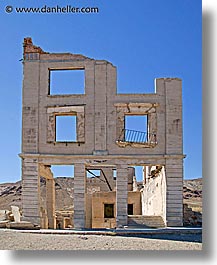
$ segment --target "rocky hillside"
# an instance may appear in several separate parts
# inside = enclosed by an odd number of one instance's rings
[[[202,226],[202,178],[198,178],[200,179],[184,180],[183,187],[183,197],[184,209],[183,207],[184,213],[184,225],[187,226]]]
[[[19,181],[15,183],[6,183],[0,184],[0,210],[11,210],[11,205],[18,206],[20,209],[21,207],[21,196],[22,192],[21,181]]]
[[[8,183],[0,184],[0,210],[6,209],[9,210],[11,209],[11,205],[17,206],[21,209],[21,200],[22,190],[21,181],[19,181],[15,183]],[[56,201],[56,209],[59,210],[66,208],[70,208],[71,205],[73,205],[73,190],[74,182],[73,178],[68,178],[60,177],[62,178],[57,178],[55,179]],[[45,179],[41,178],[41,187],[40,187],[42,203],[45,204],[46,200],[46,194]]]
[[[202,178],[197,178],[199,179],[185,180],[184,179],[183,188],[183,195],[184,203],[188,204],[189,206],[193,208],[193,210],[198,211],[202,213]]]
[[[195,225],[200,226],[202,223],[202,178],[198,179],[184,180],[183,185],[183,192],[184,214],[184,225]],[[74,183],[73,178],[55,178],[56,200],[56,210],[73,209],[73,191]],[[0,184],[0,210],[10,210],[12,205],[17,206],[21,209],[21,196],[22,192],[21,181],[14,183],[8,183]],[[46,198],[45,193],[45,181],[41,178],[41,193],[42,203],[46,204],[45,203]]]

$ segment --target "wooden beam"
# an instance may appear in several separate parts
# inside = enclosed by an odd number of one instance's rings
[[[47,179],[53,179],[53,173],[51,171],[50,167],[42,164],[39,164],[39,175]]]

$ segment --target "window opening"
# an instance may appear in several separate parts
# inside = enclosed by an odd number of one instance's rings
[[[56,141],[59,142],[76,142],[77,138],[76,127],[76,116],[72,116],[68,115],[64,116],[60,115],[62,116],[56,116]]]
[[[114,218],[114,204],[104,204],[104,218]]]
[[[84,83],[85,78],[84,69],[51,69],[53,70],[49,70],[49,95],[57,95],[78,94],[84,94],[85,92],[85,81]]]
[[[143,177],[144,173],[144,166],[133,166],[135,169],[135,173],[136,181],[140,182],[141,181],[143,180],[144,176]]]
[[[96,178],[94,177],[100,178],[100,172],[102,171],[98,170],[86,170],[87,172],[87,178]]]
[[[146,115],[125,115],[125,136],[124,134],[125,140],[126,142],[130,142],[143,143],[148,141],[148,116]]]
[[[117,170],[115,169],[113,169],[113,179],[116,180],[117,176]]]
[[[54,176],[54,178],[59,177],[74,177],[74,165],[51,165],[51,170]]]
[[[133,215],[133,204],[128,204],[128,215]]]

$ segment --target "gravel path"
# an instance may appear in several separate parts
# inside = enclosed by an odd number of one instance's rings
[[[202,250],[201,235],[169,235],[142,237],[144,236],[113,236],[91,235],[62,235],[42,234],[22,233],[21,231],[9,230],[0,230],[0,249],[3,250]]]

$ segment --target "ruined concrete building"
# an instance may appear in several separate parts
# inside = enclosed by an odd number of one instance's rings
[[[23,219],[39,224],[43,228],[56,228],[55,196],[54,180],[51,165],[74,165],[74,209],[71,222],[75,229],[88,228],[119,227],[127,226],[134,223],[145,224],[148,219],[153,223],[149,226],[161,226],[156,224],[157,218],[162,220],[164,226],[183,226],[183,204],[182,200],[183,178],[183,158],[182,107],[182,81],[178,78],[159,78],[155,80],[155,93],[147,94],[118,94],[116,86],[117,81],[116,67],[106,60],[96,60],[79,54],[63,53],[48,53],[33,44],[31,38],[24,38],[23,71],[22,132],[22,152],[20,156],[22,160],[22,207]],[[84,89],[78,93],[71,91],[64,92],[64,80],[60,93],[53,90],[51,79],[55,73],[67,72],[72,74],[82,70],[84,74]],[[57,138],[57,121],[64,117],[70,117],[75,120],[74,131],[74,138],[65,140]],[[87,191],[87,171],[97,170],[109,189],[98,189],[91,193]],[[125,125],[128,116],[135,117],[139,116],[144,117],[145,131],[128,130]],[[40,189],[40,177],[46,178],[46,210],[41,206]],[[134,166],[143,166],[143,175],[142,188],[138,189],[136,183]]]

